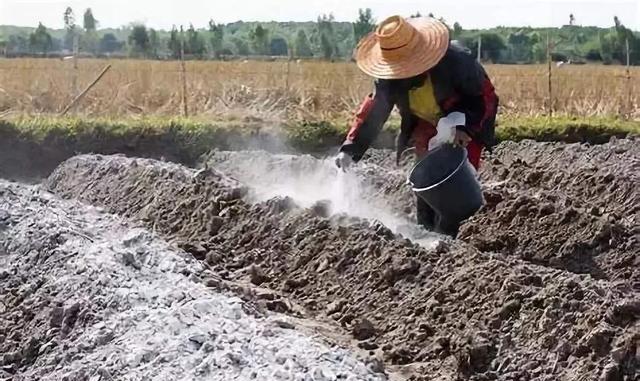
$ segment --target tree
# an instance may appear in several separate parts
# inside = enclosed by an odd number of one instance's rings
[[[595,49],[591,49],[585,54],[585,58],[590,61],[601,61],[604,59],[603,58],[599,50]]]
[[[93,16],[91,8],[87,8],[83,16],[83,26],[86,33],[81,36],[80,43],[80,48],[84,51],[95,53],[97,53],[99,45],[99,38],[97,34],[96,29],[98,22]]]
[[[533,45],[532,50],[532,60],[535,62],[539,63],[543,63],[547,61],[547,49],[546,42],[538,41]]]
[[[452,38],[457,39],[461,37],[463,30],[462,26],[457,22],[455,22],[453,26]]]
[[[173,25],[171,30],[168,44],[168,48],[171,53],[172,58],[179,59],[181,55],[181,39],[182,37],[178,31],[175,25]]]
[[[359,9],[359,14],[358,18],[354,24],[353,22],[353,32],[355,41],[360,41],[360,39],[372,31],[375,27],[375,22],[372,16],[372,12],[370,8],[363,9]]]
[[[184,48],[185,54],[193,55],[202,58],[206,52],[205,43],[202,38],[198,32],[194,27],[192,23],[186,32],[185,46]]]
[[[93,16],[91,8],[87,8],[84,14],[83,21],[83,25],[85,30],[88,31],[95,31],[97,26],[97,21]]]
[[[102,53],[111,53],[122,50],[124,43],[123,41],[119,41],[116,36],[112,33],[105,33],[102,37],[99,43],[99,51]]]
[[[69,50],[73,49],[74,40],[77,34],[75,22],[75,16],[71,7],[67,7],[63,15],[64,24],[65,26],[64,47]]]
[[[13,34],[9,36],[7,47],[7,52],[18,53],[25,53],[30,50],[30,46],[29,36],[25,35],[13,35]]]
[[[572,12],[569,16],[569,25],[572,26],[575,24],[575,18]]]
[[[146,26],[138,24],[140,25],[134,25],[130,34],[128,40],[131,50],[134,55],[140,55],[144,56],[147,55],[150,49],[150,40],[148,32]]]
[[[421,13],[419,11],[417,12],[416,13],[411,15],[410,18],[417,18],[422,17]]]
[[[530,62],[532,57],[532,50],[533,44],[528,34],[521,30],[515,33],[511,33],[508,37],[508,42],[511,48],[511,58],[516,61],[523,62]]]
[[[318,17],[316,27],[316,31],[319,41],[318,40],[319,49],[322,55],[326,59],[331,59],[333,56],[338,54],[335,48],[336,47],[333,24],[335,19],[332,13],[328,15],[324,14]]]
[[[630,52],[629,56],[631,65],[640,62],[640,39],[635,35],[633,31],[625,27],[617,16],[614,17],[615,31],[615,37],[612,36],[611,50],[612,50],[611,54],[613,58],[619,62],[626,63],[626,54],[627,56],[626,47],[628,42]]]
[[[613,54],[615,49],[616,41],[616,35],[610,32],[605,34],[601,33],[599,35],[600,51],[600,55],[604,64],[610,64],[613,60]]]
[[[501,58],[502,52],[508,48],[500,35],[496,33],[481,33],[479,37],[482,41],[482,57],[490,60],[493,62],[498,62]],[[467,37],[462,39],[465,45],[470,49],[473,56],[477,56],[478,44],[478,35]]]
[[[332,58],[333,54],[334,54],[333,45],[329,39],[329,38],[326,33],[322,33],[320,36],[320,45],[323,57],[324,58],[328,60]]]
[[[75,16],[71,7],[67,7],[63,15],[64,24],[66,30],[73,30],[75,27]]]
[[[269,52],[269,35],[268,31],[259,24],[258,24],[254,30],[250,33],[250,37],[252,48],[254,53],[260,55],[267,55]]]
[[[159,56],[160,44],[160,39],[159,35],[155,29],[151,28],[150,28],[148,32],[149,38],[149,52],[152,58],[158,58]]]
[[[286,40],[282,37],[275,37],[271,39],[270,44],[270,55],[273,56],[287,56],[289,52],[288,49],[288,44]]]
[[[294,47],[294,55],[297,57],[312,57],[313,53],[308,39],[306,34],[304,30],[300,29],[297,34]]]
[[[213,20],[209,20],[209,43],[211,51],[216,58],[219,58],[221,51],[223,47],[224,34],[224,30],[222,25],[217,25]]]
[[[29,46],[32,52],[46,53],[52,49],[53,45],[53,40],[46,27],[40,22],[38,26],[34,32],[30,34],[29,39]]]
[[[241,38],[237,37],[233,37],[232,41],[234,45],[236,54],[242,56],[248,56],[250,53],[250,49],[248,44],[247,41]]]

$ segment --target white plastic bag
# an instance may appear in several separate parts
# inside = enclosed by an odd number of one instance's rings
[[[458,112],[453,112],[439,120],[436,128],[438,133],[429,141],[428,150],[430,151],[443,144],[454,142],[456,131],[456,126],[464,126],[466,122],[465,114]]]

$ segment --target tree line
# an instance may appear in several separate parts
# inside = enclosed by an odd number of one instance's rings
[[[136,23],[117,29],[98,29],[99,24],[91,9],[85,9],[80,23],[71,7],[63,11],[64,30],[49,29],[41,23],[35,28],[0,27],[0,51],[9,56],[70,54],[77,51],[84,55],[134,57],[156,59],[177,59],[183,55],[192,59],[222,59],[232,57],[265,56],[277,57],[318,58],[329,60],[350,59],[358,40],[375,28],[375,19],[370,9],[360,9],[358,16],[353,22],[337,22],[331,14],[320,15],[314,22],[238,22],[221,25],[212,20],[204,27],[186,26],[174,26],[170,31],[158,30]],[[625,63],[628,43],[631,64],[640,64],[640,35],[626,27],[617,16],[610,28],[586,27],[576,25],[576,19],[572,13],[568,18],[569,23],[560,28],[500,27],[484,30],[465,29],[458,23],[449,24],[452,38],[466,47],[475,55],[479,54],[482,60],[497,63],[529,63],[546,62],[548,54],[555,61]]]

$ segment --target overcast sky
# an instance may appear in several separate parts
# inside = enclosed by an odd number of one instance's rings
[[[68,5],[75,10],[77,19],[81,19],[82,12],[90,6],[101,27],[118,27],[135,21],[144,23],[150,27],[168,29],[174,24],[193,24],[197,27],[204,27],[209,19],[224,23],[240,20],[249,21],[303,21],[314,20],[320,13],[333,13],[338,21],[352,21],[356,16],[359,8],[370,7],[377,19],[394,14],[409,15],[419,10],[423,15],[430,12],[451,22],[458,21],[464,28],[485,28],[499,25],[508,26],[560,26],[568,23],[569,14],[573,13],[579,25],[612,26],[614,14],[619,16],[624,24],[636,30],[640,30],[640,0],[447,0],[441,1],[389,0],[123,0],[0,0],[0,24],[35,26],[40,21],[49,27],[62,28],[62,13]]]

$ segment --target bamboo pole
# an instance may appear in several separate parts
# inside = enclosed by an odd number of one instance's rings
[[[289,94],[290,84],[290,72],[291,58],[289,58],[286,63],[286,77],[285,90],[287,95]]]
[[[98,83],[111,67],[109,63],[96,78],[87,87],[87,88],[75,97],[71,102],[60,114],[60,116],[63,116],[84,97],[92,87]]]
[[[627,38],[625,42],[626,52],[626,75],[628,92],[627,107],[627,118],[631,118],[633,111],[633,104],[632,100],[633,90],[632,80],[630,66],[630,52],[629,39]]]
[[[184,31],[181,25],[180,32],[180,60],[181,70],[182,92],[182,109],[184,117],[188,117],[187,92],[186,75],[186,67],[184,59]]]
[[[552,77],[552,70],[551,47],[551,42],[549,33],[547,33],[547,58],[548,74],[547,72],[548,80],[548,95],[549,99],[548,106],[548,113],[549,117],[553,117],[553,100]]]
[[[74,70],[72,86],[73,86],[72,90],[74,95],[78,93],[78,81],[79,73],[78,62],[79,40],[79,34],[74,31],[73,40],[73,68]]]

